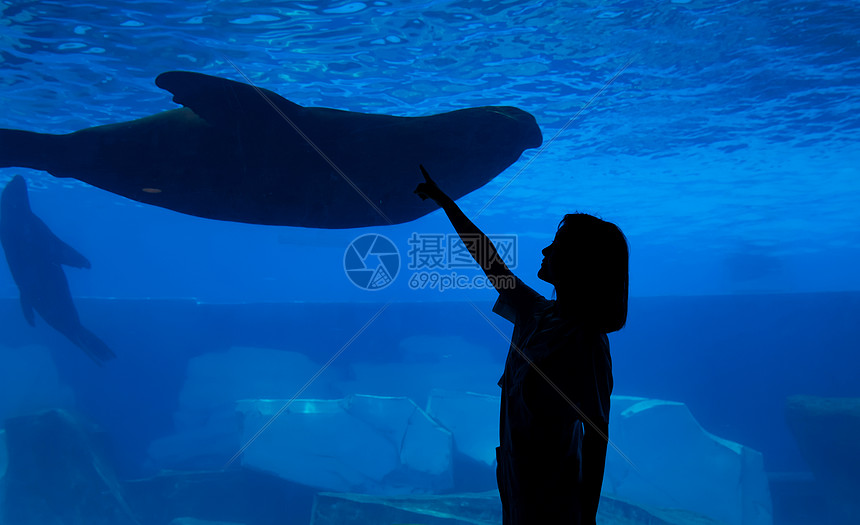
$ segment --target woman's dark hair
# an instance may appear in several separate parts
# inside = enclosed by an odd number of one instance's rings
[[[566,214],[560,223],[554,240],[551,258],[551,267],[559,305],[586,325],[605,333],[619,330],[626,324],[628,300],[628,261],[629,257],[627,240],[619,228],[614,224],[583,213]]]

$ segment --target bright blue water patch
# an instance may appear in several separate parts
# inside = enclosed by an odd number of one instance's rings
[[[133,118],[176,107],[152,82],[158,72],[186,69],[242,80],[230,61],[254,82],[301,104],[402,115],[421,115],[467,106],[513,104],[534,114],[546,137],[546,149],[529,152],[503,175],[463,200],[464,209],[478,210],[513,177],[513,181],[478,219],[487,230],[515,232],[546,243],[559,217],[574,209],[591,211],[618,222],[630,238],[636,263],[631,288],[638,295],[858,289],[860,280],[850,266],[833,265],[832,253],[843,259],[858,255],[858,223],[860,114],[856,95],[860,82],[860,17],[849,2],[669,2],[645,5],[626,2],[591,7],[543,2],[463,2],[420,4],[342,2],[284,3],[142,2],[75,6],[49,2],[2,6],[2,126],[58,133]],[[447,227],[430,217],[395,230],[403,240],[413,230]],[[758,265],[763,254],[770,261],[751,278],[738,279],[731,265]],[[221,225],[211,225],[205,234],[232,244]],[[61,181],[33,173],[46,187],[58,192]],[[259,257],[231,261],[255,272]],[[148,208],[135,221],[155,221],[160,212]],[[177,232],[197,223],[184,217],[175,217]],[[193,292],[200,297],[212,292],[206,284]],[[608,87],[606,83],[629,62],[629,66]],[[750,250],[756,255],[745,262],[737,262]],[[4,180],[20,169],[1,172]]]

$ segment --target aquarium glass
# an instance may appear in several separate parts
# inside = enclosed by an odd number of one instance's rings
[[[514,275],[550,300],[554,287],[536,276],[564,214],[583,211],[619,225],[630,245],[628,325],[609,335],[614,379],[608,451],[598,523],[858,524],[860,409],[860,16],[856,2],[840,0],[485,1],[36,1],[4,0],[0,9],[0,186],[22,175],[31,211],[0,210],[7,265],[0,263],[0,430],[0,524],[390,523],[501,523],[494,448],[499,444],[499,386],[513,325],[492,311],[498,295],[471,259],[443,211],[431,208],[410,190],[424,180],[418,165],[463,194],[455,203],[494,242]],[[250,205],[253,210],[321,209],[336,223],[307,225],[295,212],[282,221],[218,220],[226,210],[246,204],[266,163],[267,183],[289,195]],[[505,109],[423,118],[487,106],[514,107],[533,116],[543,141],[516,149],[492,117]],[[242,83],[249,91],[205,87],[175,96],[155,83],[160,73],[185,70]],[[134,173],[151,173],[162,186],[142,187],[137,201],[83,181],[93,171],[122,185]],[[151,204],[159,193],[167,200],[174,182],[206,170],[214,174],[178,200],[203,217]],[[154,116],[155,128],[100,128],[84,139],[22,139],[16,130],[57,135]],[[230,129],[220,147],[193,138],[205,126]],[[346,207],[336,195],[353,191],[374,197]],[[382,210],[413,212],[407,221],[390,220]],[[161,115],[186,106],[186,120]],[[420,142],[424,159],[407,153]]]

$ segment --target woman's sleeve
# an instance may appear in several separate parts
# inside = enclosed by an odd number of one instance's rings
[[[531,315],[539,307],[548,301],[545,298],[528,286],[518,278],[514,278],[514,283],[512,288],[499,290],[499,296],[493,307],[492,311],[507,320],[515,324],[521,318],[525,315]]]

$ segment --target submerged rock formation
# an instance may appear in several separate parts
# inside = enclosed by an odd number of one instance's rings
[[[311,489],[294,484],[267,473],[241,468],[233,468],[228,470],[192,472],[166,472],[153,477],[125,482],[125,490],[129,504],[139,515],[144,525],[219,525],[223,524],[250,525],[270,525],[305,524],[309,522],[315,492]]]
[[[4,511],[5,487],[5,475],[7,468],[7,456],[5,436],[5,430],[0,430],[0,517],[5,515]],[[2,523],[2,519],[0,519],[0,523]]]
[[[148,452],[152,464],[161,469],[200,470],[221,469],[241,445],[242,415],[236,411],[236,401],[244,399],[290,399],[320,368],[321,364],[314,362],[301,353],[254,347],[232,347],[226,351],[202,354],[189,360],[185,382],[178,398],[178,408],[173,417],[175,433],[156,440],[150,444]],[[326,381],[313,382],[304,393],[304,397],[325,398],[336,397]]]
[[[241,455],[241,465],[274,473],[285,479],[318,489],[383,494],[438,493],[452,489],[452,438],[450,432],[437,423],[409,399],[377,396],[353,395],[343,399],[329,400],[296,399],[284,410],[288,400],[250,400],[237,402],[237,408],[243,415],[243,444],[253,440]],[[264,425],[268,425],[264,433],[257,434]]]
[[[616,395],[612,400],[609,438],[625,457],[612,448],[608,450],[603,493],[655,508],[684,508],[730,525],[770,525],[772,521],[772,505],[762,455],[749,447],[714,436],[703,429],[683,403]]]
[[[233,522],[215,521],[201,520],[194,518],[183,517],[181,518],[177,518],[171,521],[169,525],[244,525],[244,524]]]
[[[791,396],[786,401],[786,421],[796,440],[801,453],[825,495],[827,522],[834,525],[855,525],[860,515],[860,501],[857,497],[860,489],[860,398],[828,398],[808,396]]]
[[[452,433],[457,451],[494,469],[496,460],[495,449],[499,442],[499,421],[500,397],[468,392],[445,391],[435,388],[430,394],[427,405],[427,413]]]
[[[429,496],[377,496],[358,494],[321,493],[317,495],[311,525],[340,525],[348,523],[359,523],[363,525],[389,525],[393,523],[419,523],[423,525],[500,525],[502,521],[498,491],[482,493]],[[685,511],[651,511],[623,501],[607,497],[601,497],[600,508],[597,520],[598,525],[719,525],[717,521]]]
[[[428,398],[426,412],[431,417],[452,433],[454,443],[453,472],[455,492],[481,492],[497,489],[495,448],[499,442],[499,422],[500,396],[468,392],[433,389]]]
[[[608,449],[603,494],[651,509],[684,509],[731,525],[770,525],[772,521],[772,505],[762,455],[748,447],[714,436],[703,429],[683,403],[624,396],[613,396],[609,437],[625,457],[613,448]],[[472,458],[475,464],[487,465],[482,477],[496,465],[491,455],[498,441],[498,416],[499,398],[464,392],[436,391],[432,393],[428,402],[428,413],[451,431],[457,452]]]
[[[5,503],[3,525],[141,525],[126,503],[122,488],[104,454],[96,444],[91,431],[83,422],[68,412],[61,410],[50,410],[31,415],[7,419],[5,428],[8,456],[8,465],[5,477]]]

